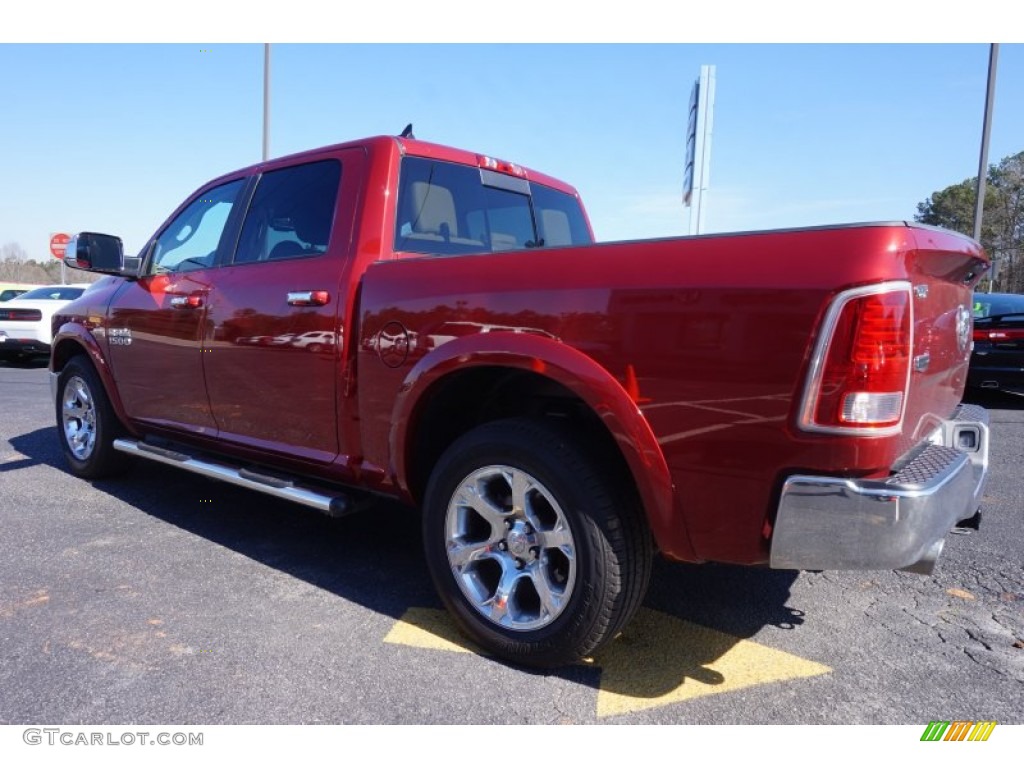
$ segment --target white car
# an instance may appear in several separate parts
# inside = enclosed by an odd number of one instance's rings
[[[333,347],[336,343],[336,336],[334,332],[330,331],[310,331],[294,337],[290,342],[290,345],[295,347],[304,348],[311,352],[319,352],[329,347]]]
[[[56,311],[84,293],[90,284],[54,285],[38,287],[0,305],[0,360],[49,353],[52,339],[51,318]]]

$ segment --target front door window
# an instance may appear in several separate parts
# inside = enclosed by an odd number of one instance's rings
[[[148,274],[161,274],[209,268],[217,264],[219,250],[227,245],[224,241],[229,217],[244,185],[244,180],[239,179],[217,187],[204,193],[191,202],[164,230],[155,242],[148,270]]]

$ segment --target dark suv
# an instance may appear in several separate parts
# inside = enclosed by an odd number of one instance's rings
[[[973,388],[998,389],[1024,395],[1024,295],[992,293],[988,294],[975,294],[973,307],[974,323],[973,339],[974,345],[968,376],[968,386]]]

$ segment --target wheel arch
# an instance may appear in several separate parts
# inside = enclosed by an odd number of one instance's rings
[[[57,376],[74,356],[83,355],[87,358],[99,377],[111,406],[122,426],[130,430],[128,420],[106,357],[93,336],[83,325],[76,323],[64,324],[54,339],[51,349],[50,370],[52,376]]]
[[[420,502],[433,467],[446,448],[469,429],[489,421],[516,416],[541,416],[568,421],[610,452],[637,491],[650,529],[659,545],[672,542],[673,555],[693,559],[688,537],[679,533],[683,523],[675,505],[672,482],[666,460],[646,419],[627,392],[611,373],[583,353],[556,340],[531,334],[489,333],[454,339],[421,359],[408,373],[393,407],[389,445],[392,464],[399,487],[415,501]]]

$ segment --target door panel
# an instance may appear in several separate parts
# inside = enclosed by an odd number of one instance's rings
[[[207,310],[212,276],[218,271],[215,266],[235,242],[236,226],[245,179],[239,179],[202,191],[181,208],[147,248],[143,277],[127,283],[112,301],[108,328],[109,354],[123,403],[132,420],[204,435],[213,435],[217,428],[209,406],[202,369],[203,341],[209,335]]]
[[[208,294],[208,280],[205,270],[179,275],[153,275],[127,284],[116,297],[106,332],[109,340],[109,355],[118,383],[118,389],[127,412],[132,418],[162,426],[213,435],[216,426],[212,418],[203,380],[200,355],[201,341],[205,333],[206,311],[203,300]]]
[[[232,262],[217,272],[208,310],[208,337],[203,361],[210,405],[222,438],[245,446],[317,463],[331,463],[344,448],[339,442],[339,384],[344,372],[344,330],[351,235],[363,155],[358,149],[331,153],[331,159],[268,170],[257,183]]]
[[[212,335],[204,361],[209,400],[222,438],[267,450],[283,452],[317,462],[330,462],[338,453],[335,400],[340,368],[338,329],[340,256],[288,263],[264,263],[221,269],[209,312]],[[321,290],[329,297],[321,306],[297,306],[288,304],[289,292]]]

